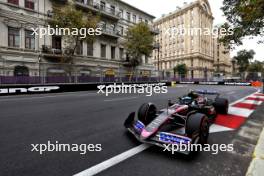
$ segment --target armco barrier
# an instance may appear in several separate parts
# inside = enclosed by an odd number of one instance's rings
[[[176,84],[190,84],[205,85],[223,85],[238,86],[251,86],[253,85],[249,82],[222,82],[206,81],[199,81],[201,82],[197,81],[176,81]]]
[[[114,84],[114,82],[112,83],[97,83],[77,84],[58,84],[38,85],[34,85],[36,84],[30,85],[10,85],[0,86],[0,96],[24,94],[33,94],[52,93],[72,92],[86,91],[95,90],[99,90],[96,86],[103,85],[110,85]],[[146,83],[142,82],[139,82],[135,83],[131,82],[129,83],[124,83],[125,84],[139,84],[143,85],[148,84],[154,84],[156,85],[160,83],[156,82],[150,82]],[[170,86],[171,86],[171,82],[163,82],[163,85]],[[121,83],[116,83],[118,85],[123,83]]]
[[[114,82],[111,83],[96,83],[76,84],[53,84],[39,85],[35,84],[27,85],[0,85],[0,96],[7,95],[30,94],[51,93],[74,92],[85,91],[94,90],[98,90],[97,86],[100,85],[109,85],[114,84]],[[251,86],[251,83],[247,82],[236,83],[232,82],[201,82],[195,81],[191,82],[183,82],[177,81],[176,84],[188,84],[209,85],[220,85],[241,86]],[[133,83],[135,82],[130,82],[128,83],[123,83],[126,84],[156,84],[159,82],[147,82],[149,83],[141,82]],[[162,82],[163,84],[167,86],[171,86],[175,85],[175,82]],[[117,84],[122,84],[120,83],[115,83]]]

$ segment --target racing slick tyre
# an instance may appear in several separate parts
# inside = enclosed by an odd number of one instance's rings
[[[208,138],[209,134],[209,123],[208,118],[205,114],[197,113],[193,113],[195,114],[191,114],[188,118],[187,116],[186,127],[186,133],[188,136],[189,137],[193,139],[195,137],[199,137],[199,139],[198,143],[203,144],[207,143]]]
[[[228,109],[229,105],[228,100],[224,98],[216,98],[214,104],[213,104],[215,108],[217,113],[220,114],[226,114],[228,113]]]
[[[135,112],[132,112],[132,114],[131,112],[125,121],[124,124],[125,128],[129,128],[132,124],[134,120],[135,114]]]
[[[141,105],[138,111],[138,119],[143,123],[146,125],[147,125],[152,121],[153,121],[156,116],[157,110],[156,106],[154,104],[150,103],[145,103]]]

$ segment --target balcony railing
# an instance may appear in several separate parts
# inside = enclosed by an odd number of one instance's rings
[[[102,30],[103,34],[106,35],[116,38],[120,37],[121,35],[121,34],[118,30],[114,29],[110,29],[110,28],[103,27]]]
[[[118,20],[120,17],[120,12],[116,11],[115,9],[106,7],[106,6],[99,3],[93,2],[95,1],[83,0],[76,0],[76,4],[84,8],[88,8],[89,9],[97,12],[101,12],[103,14],[111,17]]]
[[[51,46],[46,45],[42,45],[42,53],[46,54],[57,55],[62,55],[63,54],[61,49],[52,48]]]
[[[155,35],[159,35],[160,33],[159,29],[154,27],[150,25],[149,24],[150,31]]]

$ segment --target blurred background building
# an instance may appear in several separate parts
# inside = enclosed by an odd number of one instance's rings
[[[66,3],[68,0],[0,0],[0,76],[2,76],[2,83],[6,83],[14,81],[12,77],[16,79],[30,79],[28,83],[40,82],[72,82],[72,79],[68,80],[69,73],[64,67],[66,63],[61,63],[58,61],[66,52],[62,45],[64,41],[62,36],[49,36],[47,35],[42,38],[32,35],[32,28],[41,28],[47,25],[46,20],[52,16],[53,10],[53,3]],[[85,81],[98,81],[103,79],[107,79],[113,81],[118,78],[125,78],[130,74],[130,70],[123,65],[127,58],[126,52],[122,43],[128,27],[140,22],[144,22],[150,25],[155,17],[120,0],[72,0],[77,8],[86,11],[96,12],[100,14],[100,26],[104,33],[96,39],[93,43],[80,42],[75,54],[74,64],[73,66],[75,81],[80,82],[82,78]],[[142,78],[150,78],[155,72],[149,58],[143,57],[142,64],[138,68],[137,77]]]
[[[209,29],[209,31],[213,31],[213,15],[208,0],[198,0],[189,4],[185,3],[183,7],[177,7],[177,10],[166,15],[164,15],[160,18],[154,21],[154,28],[158,28],[160,32],[155,38],[155,42],[159,45],[159,50],[154,50],[153,55],[153,62],[155,66],[159,71],[163,78],[168,77],[173,77],[175,67],[180,64],[186,64],[188,71],[186,77],[192,79],[201,79],[208,80],[221,75],[229,76],[232,71],[232,65],[229,51],[210,33],[202,32],[202,35],[195,35],[200,32],[199,29]],[[185,33],[178,34],[182,29],[186,30]],[[189,29],[194,32],[186,32]],[[174,32],[178,30],[178,33]]]

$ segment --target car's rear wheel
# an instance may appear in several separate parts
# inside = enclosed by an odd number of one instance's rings
[[[146,125],[147,125],[152,121],[153,121],[156,116],[157,110],[156,106],[154,104],[150,103],[145,103],[141,105],[138,111],[138,119]]]
[[[198,143],[204,144],[207,143],[208,138],[209,134],[209,124],[208,117],[204,114],[198,113],[194,113],[196,114],[191,114],[188,118],[187,116],[186,127],[186,133],[188,136],[189,137],[193,139],[197,137],[199,137],[199,139]]]
[[[214,104],[213,104],[215,108],[217,113],[220,114],[226,114],[228,113],[228,109],[229,105],[228,100],[224,98],[216,98]]]

